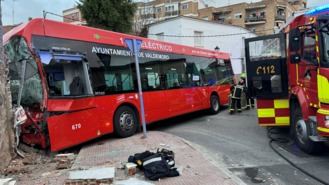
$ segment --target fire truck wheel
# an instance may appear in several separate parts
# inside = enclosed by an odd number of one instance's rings
[[[219,97],[217,95],[213,94],[212,94],[210,98],[210,113],[213,114],[217,114],[220,110],[220,104]]]
[[[312,141],[309,137],[311,134],[311,129],[310,124],[309,124],[303,119],[302,112],[300,106],[295,104],[292,108],[292,120],[293,126],[292,124],[293,134],[294,138],[298,146],[305,152],[309,154],[315,154],[320,153],[323,149],[324,148],[323,143],[316,142]]]
[[[131,108],[132,107],[126,106],[122,106],[117,109],[117,110],[114,117],[114,125],[115,133],[120,137],[128,137],[133,135],[136,131],[139,124],[137,119],[138,117],[136,111]]]

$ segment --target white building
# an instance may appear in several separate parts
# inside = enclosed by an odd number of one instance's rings
[[[242,27],[223,24],[195,18],[181,16],[170,19],[165,20],[155,23],[149,25],[148,37],[154,39],[178,44],[185,45],[213,50],[217,47],[222,51],[227,52],[231,54],[231,60],[233,65],[233,69],[235,74],[240,74],[243,69],[244,57],[244,39],[246,38],[255,37],[256,35],[248,30]]]

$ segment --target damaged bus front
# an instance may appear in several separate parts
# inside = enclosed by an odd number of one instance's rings
[[[38,145],[44,148],[48,147],[46,138],[47,130],[47,125],[44,119],[43,111],[45,107],[45,100],[44,96],[47,92],[43,92],[43,85],[38,64],[31,52],[25,39],[20,36],[14,36],[5,45],[5,49],[9,62],[9,75],[13,106],[15,110],[15,121],[14,125],[16,132],[17,143],[19,140],[19,135],[21,135],[23,140],[28,144]]]

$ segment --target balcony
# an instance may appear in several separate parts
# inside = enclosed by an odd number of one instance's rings
[[[279,14],[275,16],[275,21],[286,21],[286,19],[285,15],[281,15]]]
[[[156,15],[152,13],[153,14],[144,14],[139,17],[142,19],[147,19],[156,18]]]
[[[229,14],[230,16],[230,11],[222,11],[218,12],[214,12],[213,15],[213,20],[220,23],[224,23],[228,21],[226,20],[231,18],[228,17],[230,17]]]
[[[256,4],[251,4],[246,7],[246,11],[249,11],[257,9],[262,9],[266,8],[266,5],[264,4],[254,3]]]
[[[262,24],[266,23],[266,17],[264,16],[248,16],[250,17],[246,17],[245,20],[245,24],[247,25]]]
[[[179,15],[179,11],[167,11],[169,12],[165,12],[165,17],[176,16],[177,16]]]

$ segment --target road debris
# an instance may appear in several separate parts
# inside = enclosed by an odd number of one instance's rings
[[[87,170],[71,171],[69,173],[69,178],[65,181],[65,185],[69,185],[84,184],[88,185],[105,184],[112,184],[115,174],[115,168],[113,167],[102,167],[98,168],[92,168]]]
[[[73,162],[75,158],[75,154],[73,153],[68,153],[66,154],[59,154],[55,156],[55,160],[57,164],[56,167],[56,169],[67,169],[71,167]]]
[[[113,184],[116,185],[154,185],[153,183],[147,182],[143,180],[140,180],[136,178],[129,178],[129,179],[121,181],[118,181]]]
[[[15,180],[12,178],[7,178],[3,179],[0,179],[0,185],[15,185],[16,184],[16,180]]]
[[[137,170],[137,165],[134,163],[129,162],[125,164],[125,174],[128,176],[134,176],[136,174]]]
[[[5,175],[10,175],[17,174],[26,173],[27,171],[27,169],[25,168],[23,163],[22,160],[18,159],[16,160],[11,161],[11,162],[8,167],[3,170],[2,173]]]

